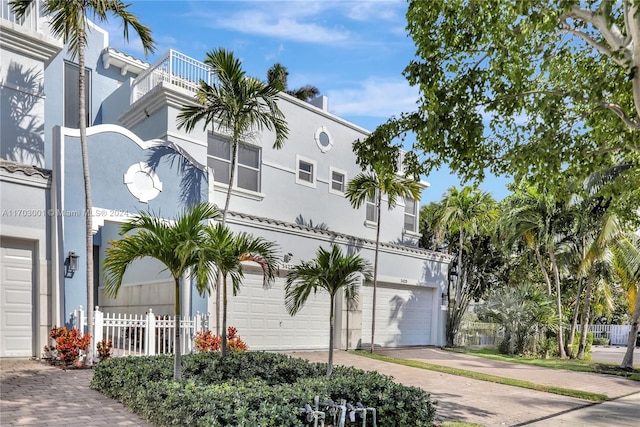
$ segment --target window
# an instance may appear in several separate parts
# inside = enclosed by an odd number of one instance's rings
[[[332,193],[343,196],[346,188],[346,172],[332,167],[330,169],[330,175],[329,192]]]
[[[260,192],[261,152],[260,147],[243,144],[239,144],[235,182],[236,187],[255,192]],[[231,145],[229,141],[214,136],[210,134],[208,142],[208,166],[212,168],[215,182],[225,185],[229,185],[231,170]]]
[[[368,196],[365,203],[366,211],[366,221],[372,222],[373,223],[377,223],[378,220],[377,215],[377,204],[376,202],[378,193],[376,190],[376,194],[373,199],[369,197]]]
[[[297,164],[296,183],[316,188],[316,167],[317,165],[315,161],[297,156]]]
[[[418,214],[417,210],[418,204],[414,199],[406,198],[405,201],[404,226],[404,231],[416,233],[418,232]]]
[[[65,61],[64,68],[64,126],[71,128],[79,128],[79,67],[75,64]],[[86,83],[85,90],[85,97],[86,119],[87,126],[90,126],[91,110],[90,100],[91,98],[91,71],[85,68]]]

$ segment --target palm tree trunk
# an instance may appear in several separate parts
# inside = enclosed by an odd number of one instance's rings
[[[227,280],[226,275],[223,275],[222,282],[222,324],[221,347],[221,357],[225,357],[227,354]]]
[[[557,334],[558,354],[561,359],[565,359],[567,357],[565,352],[563,331],[562,308],[561,296],[560,277],[558,268],[557,264],[553,250],[549,249],[549,254],[552,265],[554,276],[556,288],[556,297],[558,320],[558,330]]]
[[[181,380],[181,332],[180,321],[181,317],[180,296],[180,280],[179,276],[174,278],[175,284],[175,308],[174,306],[175,315],[174,346],[174,380],[179,381]]]
[[[231,157],[230,170],[229,183],[225,201],[224,209],[222,215],[222,225],[225,226],[231,198],[234,179],[235,179],[235,173],[237,160],[238,142],[237,137],[234,137],[231,143]],[[216,326],[216,335],[224,337],[226,336],[226,330],[224,327],[220,331],[221,299],[220,290],[223,279],[221,273],[218,272],[216,280]],[[223,310],[226,310],[226,303],[223,303]]]
[[[637,295],[635,307],[632,317],[626,353],[621,364],[621,368],[626,369],[633,369],[633,365],[634,351],[636,341],[639,328],[640,314],[640,292],[638,292]]]
[[[463,280],[462,273],[463,247],[464,235],[462,231],[460,231],[459,238],[459,243],[457,264],[456,268],[457,278],[455,284],[453,304],[451,300],[451,294],[448,292],[449,306],[448,304],[447,319],[446,342],[447,347],[454,347],[455,339],[458,332],[460,322],[462,317],[460,312],[462,308],[462,284]]]
[[[334,340],[334,314],[335,296],[333,293],[330,297],[331,301],[330,310],[330,328],[329,347],[329,351],[327,373],[327,377],[330,377],[332,373],[333,365]]]
[[[580,304],[580,300],[582,295],[583,285],[583,280],[580,280],[576,296],[576,300],[573,315],[570,331],[569,338],[566,347],[567,353],[570,358],[575,358],[575,355],[573,351],[573,344],[575,337],[575,333],[577,329],[578,317]]]
[[[552,295],[552,287],[550,278],[546,269],[543,262],[542,257],[539,250],[539,246],[535,244],[534,249],[534,250],[536,257],[536,259],[540,268],[546,283],[547,287],[547,295],[550,296]]]
[[[94,334],[94,319],[93,260],[93,237],[92,214],[91,210],[92,206],[92,199],[88,151],[86,111],[85,54],[85,35],[84,30],[80,30],[78,36],[78,55],[79,77],[79,122],[81,153],[84,183],[85,197],[85,229],[86,275],[87,311],[87,333],[92,336],[91,343],[88,348],[84,365],[91,366],[93,363],[95,341],[93,336]]]
[[[373,294],[372,303],[373,303],[372,312],[371,344],[370,351],[372,353],[374,353],[375,347],[375,334],[376,312],[377,286],[378,258],[379,254],[380,234],[381,212],[381,199],[382,191],[378,190],[377,199],[377,214],[376,237],[376,241],[374,257],[373,289]]]
[[[592,294],[593,294],[594,284],[591,278],[587,276],[587,286],[585,290],[583,305],[583,314],[581,326],[581,333],[577,356],[578,359],[583,359],[585,354],[587,334],[591,315],[590,311]]]

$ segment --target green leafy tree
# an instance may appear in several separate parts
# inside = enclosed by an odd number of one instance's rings
[[[405,178],[399,175],[394,167],[398,163],[394,161],[397,157],[397,150],[394,158],[393,151],[389,151],[391,155],[384,161],[374,161],[368,165],[369,171],[359,174],[349,182],[345,195],[355,209],[359,209],[366,200],[375,201],[376,211],[376,240],[374,257],[372,327],[371,336],[371,352],[374,352],[376,301],[379,250],[380,240],[381,214],[383,194],[387,199],[387,206],[389,210],[394,208],[397,204],[399,199],[408,199],[419,200],[421,188],[416,180]]]
[[[202,80],[194,99],[194,105],[188,105],[183,107],[177,118],[178,127],[190,132],[201,122],[205,131],[210,125],[213,132],[217,129],[224,134],[228,134],[231,146],[231,156],[229,182],[221,224],[225,225],[229,208],[235,176],[239,143],[252,138],[255,133],[266,128],[275,132],[274,149],[281,149],[288,135],[288,127],[283,114],[277,105],[279,88],[275,86],[264,83],[257,79],[247,76],[239,59],[234,56],[233,52],[220,48],[209,52],[204,61],[211,69],[215,80],[210,84]],[[218,277],[216,289],[216,327],[219,336],[220,302],[220,277]]]
[[[640,56],[636,53],[640,40],[640,26],[637,21],[640,5],[637,1],[525,0],[410,0],[407,14],[407,28],[416,45],[416,56],[403,71],[410,84],[418,87],[422,96],[417,110],[391,119],[372,134],[371,139],[392,139],[412,130],[416,138],[415,149],[424,156],[417,166],[423,173],[445,164],[465,178],[482,178],[487,169],[496,174],[514,174],[517,180],[529,176],[540,182],[556,179],[560,172],[583,178],[603,165],[625,160],[640,166]],[[621,179],[617,181],[617,190],[626,195],[614,202],[626,204],[619,210],[626,212],[640,204],[640,174],[635,172],[633,186]]]
[[[482,282],[474,281],[473,268],[465,268],[465,253],[476,255],[480,246],[476,246],[480,241],[474,239],[483,236],[487,236],[495,226],[498,215],[498,210],[496,202],[489,194],[474,187],[467,186],[460,190],[454,186],[449,189],[442,198],[439,208],[434,216],[435,228],[441,236],[448,236],[449,242],[448,247],[450,252],[455,251],[455,269],[448,282],[447,303],[448,301],[446,341],[448,346],[453,346],[463,316],[467,309],[471,298],[475,296],[476,285]]]
[[[292,90],[288,89],[288,77],[289,73],[286,67],[279,63],[276,63],[267,70],[267,80],[268,84],[276,87],[281,91],[293,96],[298,99],[308,102],[317,97],[321,93],[317,87],[310,85],[306,85],[300,88]]]
[[[202,294],[208,290],[208,284],[215,268],[206,255],[205,244],[207,236],[207,221],[221,217],[219,211],[213,206],[202,202],[184,211],[171,223],[157,217],[151,213],[141,213],[121,226],[121,234],[131,233],[120,240],[110,241],[111,245],[106,251],[104,262],[105,293],[114,297],[118,294],[127,268],[136,260],[148,257],[153,258],[164,264],[174,280],[175,291],[174,380],[181,380],[181,336],[180,319],[181,315],[180,288],[181,280],[187,276],[195,280],[197,290]]]
[[[365,280],[371,280],[371,265],[357,254],[344,255],[338,245],[332,244],[329,250],[319,247],[315,259],[309,262],[302,262],[291,269],[287,275],[285,291],[285,305],[290,315],[294,315],[299,312],[307,301],[312,292],[316,294],[320,289],[326,291],[330,297],[330,312],[329,349],[327,377],[331,376],[333,365],[335,297],[344,289],[347,305],[358,299],[358,285],[363,275]]]
[[[479,314],[486,319],[499,323],[505,332],[504,339],[500,346],[501,352],[508,354],[522,354],[527,350],[532,350],[536,343],[529,340],[546,329],[553,329],[557,322],[552,300],[539,287],[529,284],[516,287],[499,288],[491,293],[482,307]]]
[[[557,318],[558,318],[558,353],[561,358],[567,358],[564,344],[562,292],[560,266],[557,258],[560,251],[561,241],[565,240],[569,234],[575,217],[575,212],[570,209],[567,201],[557,197],[555,193],[541,186],[539,188],[531,185],[522,184],[516,191],[511,199],[504,221],[508,224],[507,240],[511,242],[521,237],[535,252],[537,261],[547,286],[547,294],[552,295],[552,278],[555,285]],[[550,266],[550,273],[547,267],[547,262]]]
[[[244,278],[244,263],[251,263],[256,264],[260,267],[263,277],[263,284],[266,288],[270,286],[278,270],[278,260],[276,254],[276,245],[264,239],[245,233],[235,235],[229,228],[220,222],[214,226],[208,227],[206,231],[205,249],[202,255],[214,265],[222,277],[222,331],[227,331],[228,281],[229,277],[231,279],[233,296],[237,294]],[[227,333],[222,333],[221,356],[225,357],[227,353]]]
[[[146,54],[154,51],[155,44],[151,36],[150,28],[140,23],[137,17],[127,10],[130,5],[118,0],[76,0],[72,1],[58,0],[44,0],[42,4],[42,15],[50,17],[51,31],[56,37],[60,37],[67,46],[72,58],[78,57],[79,75],[79,96],[78,100],[79,110],[79,124],[85,196],[85,202],[86,264],[87,322],[89,331],[93,330],[94,295],[93,270],[93,245],[92,200],[86,127],[87,127],[86,106],[86,88],[85,55],[89,17],[100,22],[106,22],[109,15],[113,15],[123,23],[124,38],[128,40],[130,27],[139,37]],[[13,12],[18,18],[23,17],[36,0],[14,0],[9,2]],[[86,363],[90,365],[93,361],[93,345],[88,347]]]

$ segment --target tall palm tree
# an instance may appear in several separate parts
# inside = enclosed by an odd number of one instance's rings
[[[181,336],[180,319],[181,315],[180,288],[181,280],[186,276],[195,280],[197,290],[202,294],[208,290],[208,284],[216,268],[206,256],[207,225],[205,221],[219,218],[220,214],[217,208],[207,203],[200,203],[184,211],[171,223],[157,217],[151,213],[141,213],[121,226],[121,234],[133,232],[120,240],[110,241],[111,245],[106,251],[104,263],[105,290],[108,295],[117,296],[126,270],[134,261],[146,257],[154,258],[163,263],[174,279],[175,293],[175,339],[174,380],[181,380]]]
[[[287,275],[285,290],[285,305],[290,315],[294,315],[300,311],[312,293],[316,294],[320,290],[324,290],[330,295],[329,342],[329,349],[327,377],[331,376],[333,365],[335,297],[344,289],[347,305],[357,300],[358,294],[357,286],[362,275],[367,280],[371,280],[371,268],[369,262],[361,258],[358,254],[344,255],[338,245],[332,244],[329,251],[319,246],[315,259],[309,262],[303,262],[293,267]]]
[[[474,238],[480,235],[490,227],[494,225],[498,215],[497,204],[490,194],[473,187],[467,186],[460,190],[454,185],[445,194],[442,199],[440,209],[436,215],[437,219],[436,226],[440,233],[452,236],[457,236],[456,273],[454,288],[447,291],[448,300],[447,323],[447,345],[452,347],[463,315],[467,308],[471,295],[465,291],[469,284],[469,274],[463,267],[464,261],[463,254]],[[451,279],[447,285],[451,288]]]
[[[288,89],[288,77],[289,73],[286,67],[279,63],[276,63],[267,70],[267,80],[268,84],[276,87],[281,91],[293,96],[298,99],[308,102],[317,97],[321,93],[317,87],[310,85],[306,85],[300,88],[292,90]]]
[[[93,228],[91,212],[92,208],[92,200],[86,127],[87,127],[85,98],[86,94],[85,55],[89,15],[100,22],[106,22],[110,13],[122,21],[125,40],[128,40],[130,26],[135,31],[141,40],[145,55],[155,50],[155,43],[152,38],[150,28],[141,24],[136,16],[130,13],[127,9],[130,5],[120,0],[47,0],[42,3],[42,15],[51,17],[50,24],[52,32],[56,37],[61,37],[73,59],[78,58],[79,76],[79,124],[85,194],[86,270],[87,316],[88,331],[93,331],[94,292],[93,277]],[[10,4],[13,12],[18,18],[23,17],[35,0],[12,0]],[[93,344],[87,351],[86,363],[91,365],[93,361]]]
[[[345,195],[355,209],[359,209],[366,200],[375,200],[376,206],[376,238],[374,258],[373,287],[373,299],[371,341],[370,352],[374,352],[375,333],[377,278],[380,238],[382,195],[386,195],[388,210],[393,209],[397,204],[399,198],[419,200],[421,188],[416,180],[403,177],[397,174],[392,168],[386,166],[381,162],[371,165],[371,172],[360,173],[349,182]]]
[[[221,224],[226,225],[227,218],[236,170],[238,147],[243,140],[251,138],[255,132],[265,129],[275,131],[274,149],[281,149],[288,134],[288,127],[283,114],[277,104],[279,88],[264,83],[257,79],[247,76],[239,59],[234,56],[233,52],[220,48],[207,53],[205,63],[211,68],[215,81],[210,84],[202,80],[195,96],[195,105],[184,106],[177,118],[178,128],[183,128],[188,132],[192,131],[200,121],[205,131],[210,124],[213,132],[217,129],[229,135],[231,147],[231,157],[229,182]],[[216,291],[216,327],[219,335],[220,303],[220,286],[222,278],[218,276]]]
[[[222,340],[221,355],[225,358],[227,351],[227,316],[228,294],[227,279],[231,277],[233,295],[236,295],[244,278],[243,263],[249,262],[259,265],[263,275],[263,284],[265,288],[270,286],[278,270],[278,262],[275,243],[244,233],[236,235],[225,225],[219,223],[214,226],[208,227],[206,231],[206,240],[204,254],[205,258],[214,264],[222,279]]]
[[[558,318],[557,336],[559,357],[567,358],[564,343],[560,269],[557,257],[561,243],[567,236],[575,217],[575,211],[570,209],[567,202],[556,197],[553,192],[544,188],[523,184],[521,188],[517,189],[512,204],[506,216],[512,240],[521,237],[530,245],[537,249],[536,258],[547,284],[548,295],[551,295],[551,277],[555,284],[556,300],[556,307]],[[541,254],[543,250],[551,267],[551,275]]]
[[[640,326],[640,235],[630,232],[616,242],[614,249],[619,272],[625,286],[630,291],[635,291],[636,298],[631,318],[631,325],[626,352],[620,367],[624,369],[633,369],[633,362],[634,350]]]

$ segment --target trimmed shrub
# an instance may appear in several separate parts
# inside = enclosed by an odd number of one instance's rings
[[[112,358],[95,366],[91,387],[116,399],[144,418],[160,426],[219,426],[276,427],[304,425],[298,408],[311,403],[317,394],[323,402],[330,398],[338,403],[343,398],[353,404],[359,402],[378,409],[378,425],[415,427],[431,425],[435,414],[435,407],[426,392],[418,388],[404,386],[393,382],[391,377],[352,368],[336,367],[331,378],[325,378],[326,364],[309,362],[281,354],[267,353],[231,353],[222,361],[218,353],[207,352],[183,356],[183,382],[172,381],[172,357],[167,356]]]

